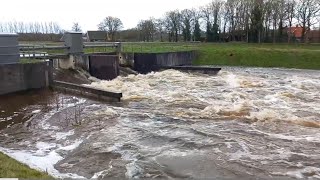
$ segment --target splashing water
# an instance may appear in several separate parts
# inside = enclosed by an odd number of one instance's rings
[[[63,136],[63,141],[71,140],[73,136],[86,137],[77,141],[84,142],[69,153],[72,148],[62,154],[62,160],[55,164],[55,168],[65,173],[71,173],[88,178],[112,178],[116,177],[125,178],[235,178],[277,178],[283,176],[295,178],[320,178],[320,154],[320,135],[319,131],[320,123],[320,80],[319,71],[251,68],[226,68],[215,76],[179,72],[174,70],[169,70],[142,75],[131,75],[127,77],[119,77],[111,81],[97,81],[88,86],[123,93],[123,102],[119,104],[108,104],[78,100],[85,105],[83,123],[80,127],[69,129],[69,136]],[[62,128],[53,122],[55,114],[45,115],[46,122],[47,127],[53,124],[58,128]],[[39,141],[45,138],[37,132],[37,136],[30,136],[31,140]],[[54,137],[60,137],[58,130],[53,129],[51,133]],[[55,153],[66,148],[57,148],[51,147]],[[1,145],[10,147],[10,143]]]
[[[265,72],[254,75],[248,75],[242,71],[236,74],[226,71],[220,72],[219,76],[205,76],[188,74],[173,70],[153,73],[143,75],[124,77],[120,77],[112,81],[102,81],[90,84],[90,86],[107,90],[123,92],[125,101],[131,102],[131,100],[137,101],[143,104],[157,105],[150,110],[159,110],[164,114],[179,114],[189,118],[226,118],[237,119],[242,118],[254,121],[277,120],[281,120],[289,122],[296,121],[309,121],[316,124],[318,123],[319,98],[320,92],[313,89],[317,88],[320,81],[319,79],[311,79],[310,77],[296,76],[284,80],[271,73],[264,77]]]

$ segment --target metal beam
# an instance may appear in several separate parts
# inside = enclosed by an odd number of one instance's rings
[[[68,49],[71,47],[63,46],[21,46],[19,47],[20,51],[26,51],[41,50],[59,50],[64,49]]]

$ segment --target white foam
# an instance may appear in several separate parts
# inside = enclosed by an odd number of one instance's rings
[[[34,114],[36,114],[41,112],[41,110],[35,110],[31,112]]]
[[[62,146],[58,144],[52,143],[41,142],[37,142],[36,146],[37,150],[36,151],[18,150],[13,150],[7,149],[0,147],[0,151],[17,160],[29,166],[34,169],[36,169],[43,172],[46,172],[53,176],[57,178],[84,178],[84,177],[74,174],[70,174],[72,173],[65,174],[61,173],[54,168],[54,165],[63,159],[63,157],[58,154],[57,151],[60,150],[70,151],[78,147],[82,142],[82,140],[76,140],[73,144],[66,146]]]
[[[93,82],[100,82],[101,80],[95,77],[91,76],[88,78],[88,79]]]
[[[43,129],[48,130],[59,130],[59,127],[53,126],[47,123],[47,122],[51,117],[57,113],[62,111],[68,108],[73,107],[77,105],[82,104],[86,102],[86,99],[79,98],[75,97],[72,97],[73,99],[77,101],[78,102],[72,103],[66,103],[58,102],[64,105],[58,109],[54,109],[44,115],[44,116],[40,123],[40,127]]]
[[[62,140],[68,138],[66,137],[74,135],[74,130],[71,130],[67,132],[58,132],[53,135],[53,137],[54,137],[58,140]]]
[[[26,164],[30,167],[37,170],[44,172],[46,172],[53,176],[57,178],[84,178],[84,177],[73,174],[70,173],[66,174],[61,173],[54,168],[54,164],[58,162],[63,159],[59,154],[54,151],[49,152],[47,155],[42,156],[34,155],[34,153],[27,151],[22,150],[22,151],[11,150],[5,149],[0,147],[0,151],[13,158],[21,162],[22,163]]]
[[[110,117],[113,117],[118,116],[117,110],[116,112],[115,110],[111,108],[107,108],[99,111],[97,111],[93,114],[98,115],[102,115]]]
[[[58,148],[61,150],[70,151],[76,149],[78,146],[79,148],[79,145],[84,141],[82,140],[76,140],[73,144],[63,147]]]
[[[132,162],[127,164],[126,166],[126,170],[127,170],[125,174],[129,179],[136,178],[141,174],[143,173],[143,169],[138,165],[137,165],[136,161],[134,161]]]
[[[320,179],[320,168],[314,167],[305,167],[305,168],[294,171],[289,171],[285,174],[287,175],[291,177],[292,177],[300,179],[311,178],[315,178]],[[309,176],[305,175],[308,174],[309,174]]]
[[[91,178],[93,180],[97,179],[104,174],[105,174],[106,170],[104,170],[99,172],[98,172],[94,174]]]
[[[226,78],[226,81],[229,86],[233,88],[235,88],[240,87],[240,83],[239,80],[236,75],[232,74],[228,74]]]

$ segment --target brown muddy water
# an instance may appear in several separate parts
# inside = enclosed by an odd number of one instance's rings
[[[112,81],[100,81],[89,85],[109,90],[123,92],[124,97],[121,103],[109,103],[90,100],[84,98],[45,91],[0,97],[0,151],[34,168],[48,172],[55,177],[70,178],[102,179],[107,178],[160,178],[169,179],[174,178],[261,179],[320,178],[320,71],[277,69],[247,68],[225,68],[217,76],[184,73],[174,70],[170,70],[144,75],[131,75],[127,77],[119,77]]]

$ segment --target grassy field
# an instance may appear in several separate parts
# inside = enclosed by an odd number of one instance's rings
[[[129,53],[136,52],[152,53],[159,52],[169,52],[193,50],[197,50],[198,56],[194,63],[196,65],[214,65],[237,66],[275,67],[299,68],[302,69],[320,69],[320,44],[259,44],[237,43],[124,43],[122,46],[122,50]],[[110,52],[116,50],[111,48],[103,48],[99,47],[97,48],[91,48],[85,49],[85,53],[104,52]],[[54,52],[60,54],[64,52]]]
[[[34,170],[23,164],[22,164],[15,160],[1,153],[0,154],[0,178],[15,178],[34,179],[53,179],[52,177],[44,173]]]
[[[187,44],[182,43],[173,45],[167,44],[124,44],[124,51],[129,52],[159,52],[174,51],[197,50],[198,56],[194,63],[196,65],[213,65],[236,66],[272,67],[300,68],[301,69],[320,69],[320,44],[312,44],[308,45],[302,44],[258,44],[236,43],[209,43]]]
[[[246,66],[269,67],[285,67],[289,68],[312,69],[320,69],[320,45],[306,45],[302,46],[294,45],[287,45],[257,44],[208,44],[200,46],[199,51],[199,56],[194,63],[197,65],[216,65],[239,66]]]

